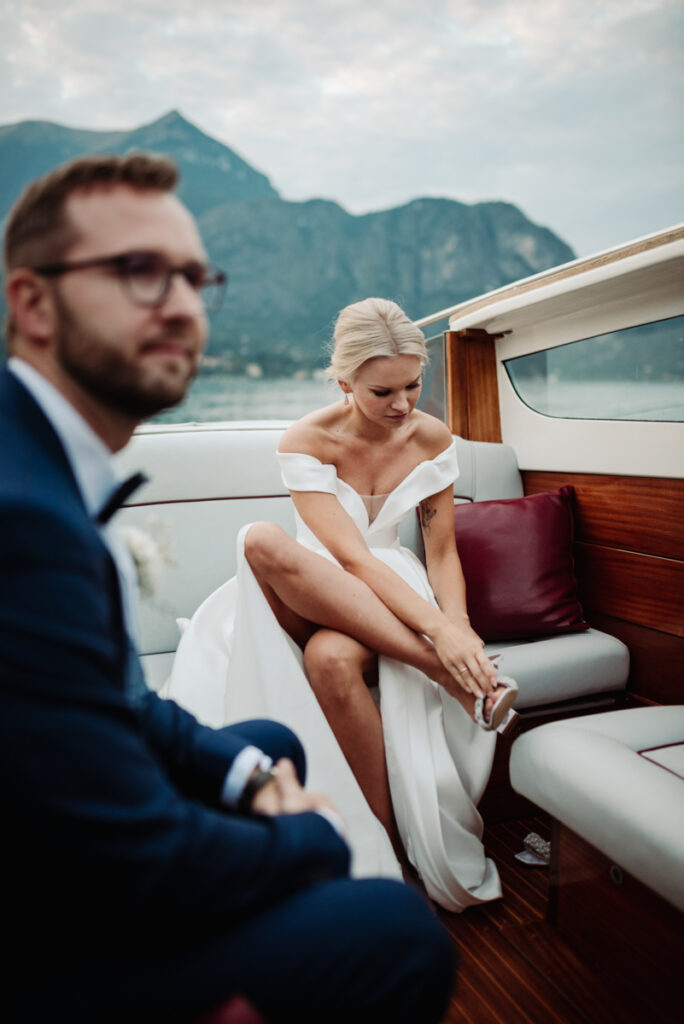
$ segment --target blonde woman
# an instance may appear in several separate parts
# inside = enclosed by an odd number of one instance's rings
[[[398,857],[408,856],[434,900],[453,910],[501,895],[496,868],[484,857],[477,803],[491,770],[496,728],[509,716],[516,684],[500,678],[468,621],[465,587],[453,533],[453,483],[458,473],[455,445],[446,425],[416,409],[427,354],[423,334],[393,301],[372,298],[343,309],[336,324],[330,375],[338,381],[344,399],[304,417],[285,432],[278,451],[281,471],[296,508],[297,540],[273,524],[255,523],[240,532],[238,576],[204,603],[181,641],[169,693],[201,714],[201,697],[191,680],[213,678],[222,695],[225,722],[256,715],[277,718],[295,727],[307,750],[310,784],[327,791],[346,815],[358,873],[398,874]],[[398,525],[419,506],[427,568],[397,540]]]

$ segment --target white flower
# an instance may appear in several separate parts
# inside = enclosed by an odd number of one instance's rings
[[[139,590],[142,597],[149,600],[154,596],[161,580],[165,564],[175,564],[171,552],[171,543],[166,525],[152,516],[147,522],[157,533],[156,537],[145,531],[134,526],[120,526],[119,532],[131,555],[136,569]]]

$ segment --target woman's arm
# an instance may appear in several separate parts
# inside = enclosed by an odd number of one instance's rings
[[[333,494],[291,491],[292,497],[299,514],[321,542],[345,570],[365,582],[397,617],[416,632],[426,636],[432,641],[441,660],[457,682],[466,690],[478,693],[491,688],[495,674],[480,670],[480,660],[475,656],[472,630],[452,624],[444,612],[421,597],[402,578],[372,554],[359,530]],[[468,680],[462,679],[458,670],[465,664],[472,665],[474,685]]]
[[[453,655],[440,655],[441,659],[453,657],[460,666],[465,666],[470,674],[466,674],[466,687],[470,676],[481,684],[482,675],[492,686],[496,686],[496,672],[490,660],[484,653],[484,643],[471,627],[467,610],[466,587],[454,536],[454,515],[453,490],[451,485],[437,494],[423,500],[420,504],[420,520],[425,549],[428,577],[439,606],[454,629],[444,637],[433,641],[436,647],[455,644]]]

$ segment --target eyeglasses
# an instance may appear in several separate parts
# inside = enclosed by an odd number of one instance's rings
[[[75,271],[101,267],[110,267],[114,270],[129,298],[134,304],[145,307],[156,307],[161,305],[169,293],[173,275],[180,273],[193,290],[200,292],[207,313],[216,312],[221,305],[227,284],[227,275],[217,268],[194,260],[180,266],[173,266],[160,254],[153,252],[129,252],[116,255],[77,261],[60,263],[33,268],[34,272],[46,277],[54,277]]]

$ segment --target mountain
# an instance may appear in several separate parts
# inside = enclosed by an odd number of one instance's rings
[[[573,251],[551,231],[533,224],[514,204],[488,201],[470,205],[447,199],[419,199],[400,207],[354,217],[335,202],[318,199],[302,202],[283,201],[267,179],[226,146],[208,136],[174,111],[148,125],[126,132],[98,132],[71,129],[45,122],[31,121],[0,128],[0,219],[25,183],[61,161],[82,153],[117,152],[142,149],[169,154],[181,167],[180,195],[197,217],[211,260],[228,271],[230,282],[224,306],[213,322],[210,353],[238,371],[248,362],[258,362],[266,373],[286,373],[324,363],[323,349],[339,309],[371,294],[396,299],[414,319],[514,280],[573,259]]]
[[[216,353],[224,338],[237,339],[230,346],[262,363],[268,352],[288,353],[295,362],[309,363],[330,337],[335,316],[341,307],[372,294],[397,300],[414,319],[519,278],[572,259],[572,251],[547,230],[533,226],[515,206],[503,203],[482,203],[471,206],[448,200],[420,199],[401,207],[355,218],[335,203],[317,200],[301,203],[251,201],[226,205],[201,217],[200,228],[214,260],[229,271],[230,281],[226,301],[214,324],[212,348]]]
[[[106,132],[71,129],[47,122],[29,121],[0,128],[0,218],[26,183],[60,163],[79,155],[109,152],[121,154],[134,150],[144,150],[163,153],[173,158],[183,170],[179,194],[196,215],[226,201],[259,198],[278,198],[278,194],[265,176],[252,168],[231,149],[208,136],[182,117],[176,110],[158,120],[130,131]]]

